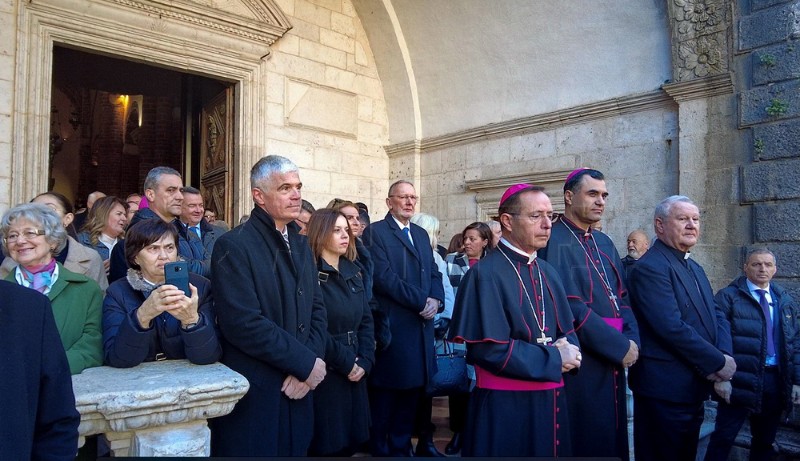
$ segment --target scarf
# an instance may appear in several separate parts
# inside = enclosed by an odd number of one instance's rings
[[[56,265],[56,259],[50,259],[49,263],[27,267],[19,266],[23,277],[30,286],[37,291],[44,294],[45,292],[50,286],[52,282],[52,278]]]

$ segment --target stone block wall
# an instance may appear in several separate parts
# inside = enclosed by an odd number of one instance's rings
[[[741,83],[739,125],[751,132],[750,157],[741,169],[741,203],[753,207],[752,235],[754,240],[742,250],[766,246],[776,254],[778,261],[777,280],[787,286],[796,294],[800,293],[800,270],[796,262],[800,247],[800,234],[797,230],[797,218],[800,206],[800,133],[800,52],[800,1],[754,0],[749,2],[740,1],[742,14],[738,22],[739,32],[739,65],[746,71],[741,73]]]
[[[676,111],[672,105],[666,104],[662,107],[594,119],[560,124],[505,136],[481,137],[471,141],[424,151],[421,156],[422,192],[421,211],[435,215],[441,220],[441,240],[446,242],[468,224],[480,218],[475,192],[468,189],[465,181],[487,179],[518,174],[569,170],[584,166],[595,168],[604,172],[610,193],[603,221],[603,231],[610,235],[622,254],[627,233],[636,228],[643,228],[652,238],[652,215],[655,205],[667,195],[674,193],[677,182],[678,157],[675,150],[678,128]],[[551,193],[552,201],[563,203],[560,191],[563,181],[561,177],[556,191]]]
[[[11,204],[8,192],[11,186],[11,165],[12,159],[11,142],[13,126],[12,117],[14,92],[14,68],[16,48],[16,12],[17,4],[16,0],[0,0],[0,212],[4,212]]]
[[[384,202],[389,183],[389,163],[383,148],[388,142],[388,118],[381,84],[365,32],[350,0],[282,0],[277,2],[294,27],[272,46],[272,54],[264,65],[267,73],[266,142],[264,154],[277,154],[287,156],[300,166],[305,198],[318,208],[324,206],[335,197],[364,202],[369,206],[372,218],[382,217],[386,209]]]

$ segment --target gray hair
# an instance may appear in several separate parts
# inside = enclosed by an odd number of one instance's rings
[[[150,189],[155,191],[160,181],[160,177],[163,175],[174,175],[182,178],[181,174],[176,170],[170,167],[163,166],[159,166],[151,169],[148,173],[145,179],[143,188],[146,190]]]
[[[777,265],[777,259],[774,253],[768,249],[766,248],[756,248],[747,252],[745,260],[746,264],[750,259],[753,256],[761,254],[767,254],[772,256],[774,261]]]
[[[391,197],[396,187],[402,184],[407,184],[414,188],[415,188],[414,184],[411,182],[407,180],[402,179],[396,181],[390,185],[387,196]]]
[[[10,209],[5,213],[0,221],[0,233],[4,237],[3,242],[3,246],[6,251],[8,250],[5,240],[12,224],[19,220],[26,220],[44,229],[46,241],[51,245],[55,245],[55,254],[59,253],[66,247],[67,241],[67,234],[62,222],[61,218],[58,213],[46,205],[35,203],[26,203],[14,207]]]
[[[484,222],[493,232],[495,229],[502,230],[502,226],[501,226],[500,222],[492,219]]]
[[[184,194],[201,195],[201,191],[198,189],[194,187],[190,186],[186,186],[182,189],[182,193]]]
[[[287,158],[276,155],[268,155],[260,159],[251,169],[250,177],[251,189],[259,188],[259,185],[263,185],[263,181],[268,180],[272,174],[278,173],[282,174],[299,171],[297,165]]]
[[[424,229],[427,233],[429,237],[429,241],[431,248],[435,249],[438,242],[437,234],[439,233],[440,224],[437,217],[423,213],[418,213],[410,218],[410,222],[416,224]]]
[[[675,195],[667,197],[663,200],[656,206],[654,214],[654,219],[661,219],[662,221],[668,217],[670,212],[671,207],[676,203],[681,202],[696,206],[692,200],[685,196],[679,195]]]

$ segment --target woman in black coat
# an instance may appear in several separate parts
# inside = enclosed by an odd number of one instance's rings
[[[372,317],[365,290],[363,277],[354,261],[356,257],[355,240],[344,215],[331,209],[320,209],[313,214],[308,225],[308,236],[312,251],[318,261],[319,279],[323,294],[328,320],[328,331],[324,361],[328,368],[328,374],[322,383],[314,390],[314,434],[309,451],[312,456],[349,456],[355,453],[358,446],[369,439],[370,415],[367,391],[366,378],[374,362],[375,346]]]
[[[158,218],[138,222],[129,229],[125,241],[125,253],[130,267],[127,276],[114,282],[107,291],[103,306],[103,330],[104,364],[115,367],[124,368],[136,366],[143,362],[171,359],[186,359],[196,364],[209,364],[218,361],[221,356],[221,347],[218,338],[209,281],[197,274],[189,274],[190,297],[176,287],[165,283],[164,264],[178,260],[177,233],[175,226]]]

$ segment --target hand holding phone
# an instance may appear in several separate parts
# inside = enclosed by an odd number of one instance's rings
[[[165,283],[174,286],[183,291],[187,297],[191,297],[191,292],[189,288],[189,274],[188,263],[185,261],[178,261],[166,263],[164,267],[165,275]]]

